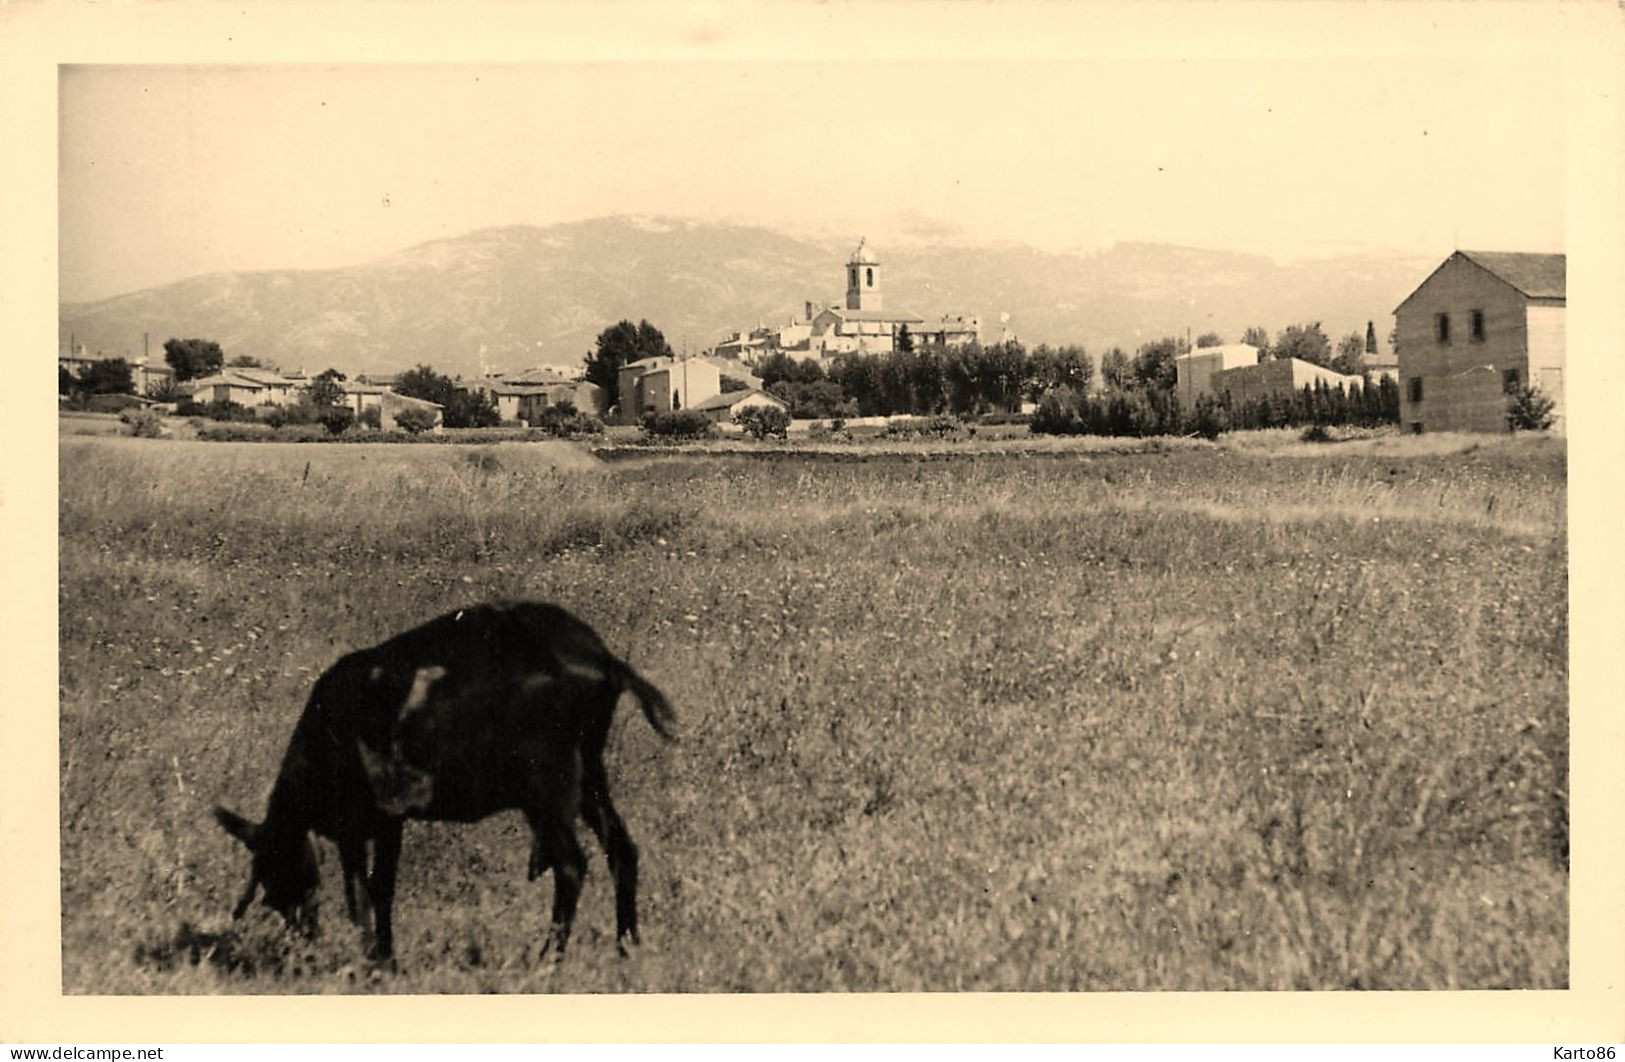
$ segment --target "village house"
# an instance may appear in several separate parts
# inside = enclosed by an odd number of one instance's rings
[[[177,387],[178,393],[201,405],[219,402],[229,402],[251,408],[294,404],[306,383],[300,379],[292,379],[275,370],[245,367],[227,367],[213,374],[184,382]]]
[[[395,430],[399,427],[396,417],[408,408],[432,411],[435,417],[433,431],[440,431],[443,423],[443,407],[436,403],[397,393],[387,387],[377,384],[349,382],[340,382],[343,398],[341,404],[347,407],[359,418],[369,409],[378,409],[380,423],[379,427],[385,430]]]
[[[736,421],[741,413],[750,408],[776,408],[788,412],[787,404],[762,390],[752,389],[722,393],[699,401],[692,408],[718,423]]]
[[[154,363],[144,356],[133,359],[124,358],[130,366],[132,392],[138,396],[149,396],[166,388],[174,380],[174,370],[166,364]],[[117,360],[123,355],[110,355],[99,352],[94,355],[87,354],[82,345],[74,352],[59,355],[59,368],[66,369],[71,375],[78,377],[94,363]]]
[[[1193,407],[1197,398],[1214,393],[1213,380],[1214,374],[1225,370],[1257,365],[1259,360],[1259,349],[1249,344],[1236,343],[1203,347],[1177,355],[1174,360],[1176,371],[1176,393],[1181,403],[1187,408]]]
[[[1413,432],[1436,431],[1496,432],[1509,430],[1506,414],[1509,396],[1526,386],[1534,386],[1554,402],[1555,426],[1561,429],[1564,397],[1566,260],[1563,254],[1457,251],[1446,259],[1395,309],[1401,425]]]
[[[677,358],[657,356],[630,363],[621,369],[618,378],[620,419],[624,423],[635,423],[648,413],[691,409],[698,403],[721,393],[721,375],[717,366],[705,358]]]

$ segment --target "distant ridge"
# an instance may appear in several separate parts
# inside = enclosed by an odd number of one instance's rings
[[[650,216],[619,216],[553,225],[496,227],[423,243],[366,263],[333,269],[214,273],[92,302],[64,303],[59,309],[59,346],[65,350],[70,336],[90,350],[139,355],[144,331],[155,354],[169,336],[213,338],[231,355],[249,354],[290,369],[335,366],[348,373],[398,371],[423,362],[455,375],[579,361],[601,329],[623,318],[651,320],[677,349],[700,352],[739,328],[786,320],[808,301],[835,301],[841,297],[843,261],[857,240],[803,239],[765,228]],[[1248,325],[1261,324],[1273,334],[1288,324],[1319,319],[1332,339],[1375,320],[1379,336],[1387,336],[1390,311],[1439,263],[1415,258],[1348,256],[1287,265],[1256,255],[1129,241],[1095,254],[1052,254],[1018,244],[873,247],[884,263],[886,304],[928,317],[950,312],[978,314],[989,342],[998,338],[1000,313],[1009,313],[1008,329],[1027,344],[1082,342],[1096,355],[1113,344],[1129,349],[1163,335],[1216,331],[1233,342]]]

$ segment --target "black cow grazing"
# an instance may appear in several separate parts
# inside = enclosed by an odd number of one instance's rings
[[[532,881],[550,867],[554,873],[552,928],[544,947],[563,954],[587,864],[573,828],[580,815],[602,844],[615,883],[618,948],[637,942],[637,851],[611,801],[602,755],[615,707],[623,692],[632,692],[653,728],[670,741],[676,716],[663,694],[607,649],[593,630],[562,608],[535,602],[477,606],[450,613],[373,647],[344,656],[318,679],[292,736],[261,824],[217,807],[216,819],[252,851],[252,877],[232,915],[240,919],[261,886],[264,903],[313,935],[316,930],[314,898],[319,878],[310,832],[327,837],[339,847],[348,915],[368,934],[367,907],[373,908],[376,926],[369,952],[387,958],[393,950],[391,915],[404,818],[472,823],[507,808],[524,812],[535,838],[528,871]],[[367,841],[373,841],[371,874],[367,868]]]

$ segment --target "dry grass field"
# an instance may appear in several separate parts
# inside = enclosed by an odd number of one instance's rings
[[[1385,439],[1315,446],[1267,435],[1205,443],[904,446],[645,453],[606,462],[569,443],[439,446],[232,444],[70,435],[60,440],[60,764],[63,987],[67,993],[1023,991],[1564,987],[1568,977],[1566,465],[1560,439]],[[257,817],[311,681],[338,656],[461,604],[500,597],[553,599],[586,619],[677,705],[682,742],[666,746],[632,710],[620,713],[608,756],[617,803],[643,853],[643,949],[617,959],[609,875],[595,846],[571,952],[561,964],[539,961],[552,884],[526,881],[528,831],[516,813],[469,826],[408,824],[396,913],[397,972],[369,969],[342,911],[335,853],[324,844],[324,936],[305,942],[258,905],[239,923],[228,918],[248,862],[209,814],[217,802]]]

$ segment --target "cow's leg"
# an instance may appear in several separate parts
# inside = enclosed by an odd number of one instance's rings
[[[600,758],[593,757],[584,765],[582,815],[602,845],[614,882],[616,903],[617,947],[624,956],[628,945],[638,944],[637,910],[638,852],[610,799],[607,776]]]
[[[554,899],[550,931],[543,948],[543,954],[553,950],[555,960],[562,958],[570,933],[586,869],[585,857],[574,835],[572,822],[544,809],[535,809],[526,812],[534,837],[532,865],[552,868],[554,876]]]
[[[384,821],[375,834],[373,866],[369,886],[376,924],[376,934],[372,954],[376,959],[387,959],[392,955],[393,947],[392,923],[392,908],[402,840],[402,819],[392,818]]]
[[[361,929],[365,948],[371,951],[374,937],[370,914],[372,909],[367,878],[367,855],[365,837],[359,834],[345,836],[339,843],[339,850],[343,877],[344,893],[348,918]]]

